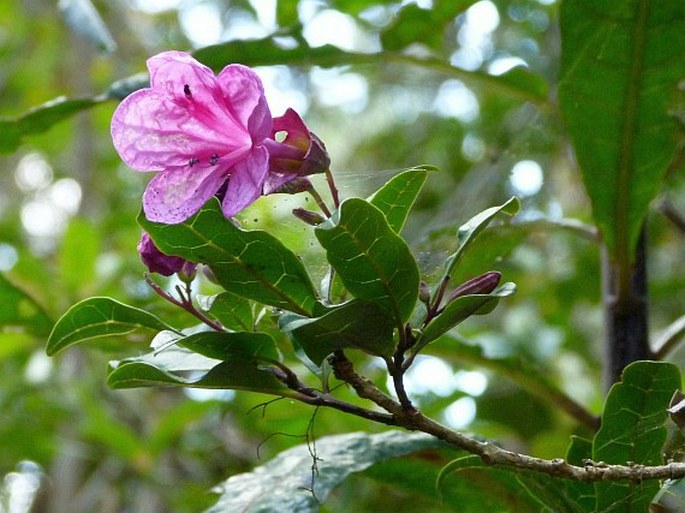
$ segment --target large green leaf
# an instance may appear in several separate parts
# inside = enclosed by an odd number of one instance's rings
[[[121,336],[129,334],[140,329],[147,329],[156,331],[172,329],[157,317],[143,310],[129,306],[110,298],[104,297],[94,297],[82,301],[74,305],[58,320],[49,336],[46,349],[47,355],[53,355],[71,345],[88,340],[93,339],[114,336]]]
[[[198,332],[178,340],[178,344],[199,354],[219,360],[229,360],[237,357],[246,360],[269,361],[273,362],[281,360],[274,339],[265,333],[247,332],[234,332],[230,333],[214,332]]]
[[[445,76],[459,79],[478,88],[486,88],[508,96],[542,105],[547,104],[546,86],[540,86],[545,83],[541,78],[535,77],[535,86],[531,87],[532,80],[513,80],[509,77],[497,76],[478,71],[469,71],[453,66],[441,58],[424,56],[420,57],[401,52],[388,51],[372,53],[349,52],[331,45],[325,45],[314,48],[308,46],[298,31],[291,34],[299,41],[295,48],[285,48],[270,36],[259,40],[243,41],[233,41],[198,49],[192,54],[200,61],[218,71],[229,63],[238,62],[251,66],[274,65],[296,65],[330,67],[352,64],[382,66],[393,63],[405,66],[429,69]],[[447,4],[447,10],[452,8]]]
[[[422,166],[403,171],[395,176],[390,180],[369,199],[369,202],[383,212],[389,225],[396,233],[400,233],[409,213],[425,182],[429,170],[436,169],[429,166]]]
[[[418,352],[429,343],[441,336],[460,323],[473,315],[484,315],[491,312],[497,305],[500,299],[513,294],[516,289],[515,284],[508,282],[501,286],[496,290],[489,294],[473,294],[458,297],[446,305],[443,311],[433,319],[429,323],[419,336],[415,348],[412,348],[412,352]]]
[[[621,381],[612,387],[607,398],[602,418],[602,424],[593,441],[593,460],[616,464],[626,464],[630,462],[646,465],[663,465],[663,449],[667,434],[665,424],[668,418],[667,408],[675,390],[679,389],[681,381],[680,372],[676,366],[667,362],[638,361],[625,368]],[[659,490],[659,484],[655,481],[641,483],[623,482],[597,482],[595,486],[597,500],[596,511],[619,512],[646,512],[651,501]]]
[[[344,202],[332,218],[315,229],[315,234],[322,246],[326,249],[328,261],[340,276],[347,290],[357,298],[378,302],[390,310],[395,320],[395,325],[398,326],[409,318],[418,297],[419,279],[418,267],[405,241],[392,230],[383,214],[378,208],[359,198],[350,198]]]
[[[114,389],[129,388],[167,386],[175,386],[218,389],[233,389],[253,391],[283,396],[289,395],[290,391],[268,371],[260,369],[254,361],[237,357],[226,361],[209,358],[184,348],[174,346],[163,350],[154,352],[138,357],[110,363],[111,370],[108,376],[108,384]]]
[[[104,95],[91,98],[75,99],[67,99],[63,97],[59,97],[36,107],[16,118],[0,118],[0,154],[13,152],[20,146],[25,136],[43,133],[54,125],[67,119],[77,113],[90,108],[108,99]]]
[[[581,513],[586,511],[565,494],[562,481],[542,473],[533,473],[529,471],[497,468],[484,464],[479,457],[471,455],[458,458],[444,467],[436,482],[440,493],[450,493],[452,501],[460,497],[464,512],[471,513],[482,511],[502,511],[522,513],[537,513],[553,511],[568,513]]]
[[[260,230],[243,230],[223,216],[219,202],[213,198],[194,216],[182,223],[172,225],[149,222],[141,211],[137,221],[148,233],[160,250],[169,254],[177,255],[194,262],[207,264],[212,270],[218,282],[231,293],[303,315],[311,315],[317,299],[315,291],[301,260],[272,235]]]
[[[559,98],[566,123],[592,204],[595,219],[602,232],[611,256],[619,262],[629,262],[650,202],[660,190],[662,180],[676,149],[677,120],[670,112],[678,93],[678,83],[685,75],[682,58],[685,53],[685,1],[614,0],[594,2],[586,0],[565,0],[561,5],[562,77],[559,88]]]
[[[9,281],[4,274],[0,273],[0,300],[2,304],[0,308],[0,333],[5,329],[14,330],[19,328],[23,331],[31,333],[39,336],[43,336],[49,333],[52,323],[45,311],[29,294]]]
[[[251,513],[276,511],[306,513],[319,511],[320,503],[325,501],[333,489],[352,473],[362,471],[378,462],[431,448],[440,447],[442,442],[426,435],[394,431],[379,434],[353,433],[327,437],[317,440],[315,446],[300,445],[283,452],[267,463],[250,472],[231,477],[220,486],[221,496],[217,504],[205,513],[223,513],[236,512]],[[316,472],[312,471],[314,449],[316,456]]]
[[[380,306],[375,302],[360,300],[354,300],[331,310],[319,318],[312,319],[300,318],[291,320],[282,326],[283,330],[289,332],[305,353],[315,364],[320,366],[323,360],[334,351],[349,347],[359,349],[378,356],[390,356],[394,350],[393,331],[394,325],[393,320],[388,311]]]

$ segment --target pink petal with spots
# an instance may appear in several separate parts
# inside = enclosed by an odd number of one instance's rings
[[[262,193],[263,186],[268,173],[268,152],[264,146],[255,147],[247,158],[236,165],[231,173],[222,207],[223,212],[226,217],[232,217],[255,201]]]
[[[143,209],[148,220],[161,223],[176,224],[184,221],[197,212],[219,189],[226,179],[227,172],[217,172],[217,167],[206,167],[198,166],[190,170],[183,168],[169,169],[160,173],[153,178],[148,185],[143,196]]]
[[[111,131],[115,147],[125,162],[132,168],[142,171],[154,171],[187,165],[193,159],[208,162],[214,154],[221,160],[235,152],[242,153],[250,148],[255,137],[248,128],[251,113],[243,112],[248,108],[258,108],[255,115],[261,119],[266,115],[270,118],[260,83],[255,84],[249,80],[244,90],[236,91],[235,102],[231,92],[222,90],[223,86],[214,75],[211,70],[183,52],[165,52],[147,60],[151,78],[151,87],[137,91],[128,97],[120,104],[113,117]],[[249,78],[259,80],[251,71]],[[238,76],[244,84],[243,72]],[[265,128],[258,126],[260,132]]]

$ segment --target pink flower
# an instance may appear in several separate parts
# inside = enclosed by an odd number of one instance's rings
[[[260,79],[254,72],[245,66],[234,64],[227,66],[217,75],[184,52],[170,51],[154,56],[147,61],[151,87],[134,92],[122,101],[113,116],[111,130],[114,146],[126,164],[135,170],[160,172],[149,183],[143,197],[143,208],[148,220],[172,224],[182,222],[194,214],[228,181],[222,204],[223,214],[230,218],[253,202],[261,195],[269,173],[269,154],[265,141],[272,136],[273,122]]]
[[[168,276],[177,273],[181,273],[189,278],[194,275],[197,265],[187,261],[181,257],[164,254],[158,249],[148,234],[149,233],[143,232],[142,236],[137,248],[141,259],[150,272]]]

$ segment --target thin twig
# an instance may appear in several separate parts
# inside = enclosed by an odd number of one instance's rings
[[[164,290],[146,273],[144,278],[146,282],[154,292],[167,301],[183,309],[216,331],[221,332],[225,331],[221,324],[211,319],[195,308],[192,301],[191,290],[190,282],[186,283],[185,295],[180,286],[176,286],[176,290],[179,295],[180,299],[177,299]]]
[[[324,215],[328,218],[330,218],[332,214],[321,196],[318,192],[311,184],[307,191],[314,199],[320,209]]]
[[[325,173],[326,180],[328,184],[331,194],[332,199],[336,209],[340,206],[340,202],[339,193],[334,181],[334,179],[330,169],[327,169]]]

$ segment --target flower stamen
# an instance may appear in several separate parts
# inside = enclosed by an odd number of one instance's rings
[[[189,84],[184,84],[183,90],[184,92],[185,97],[189,100],[192,99],[192,92],[191,92]]]

